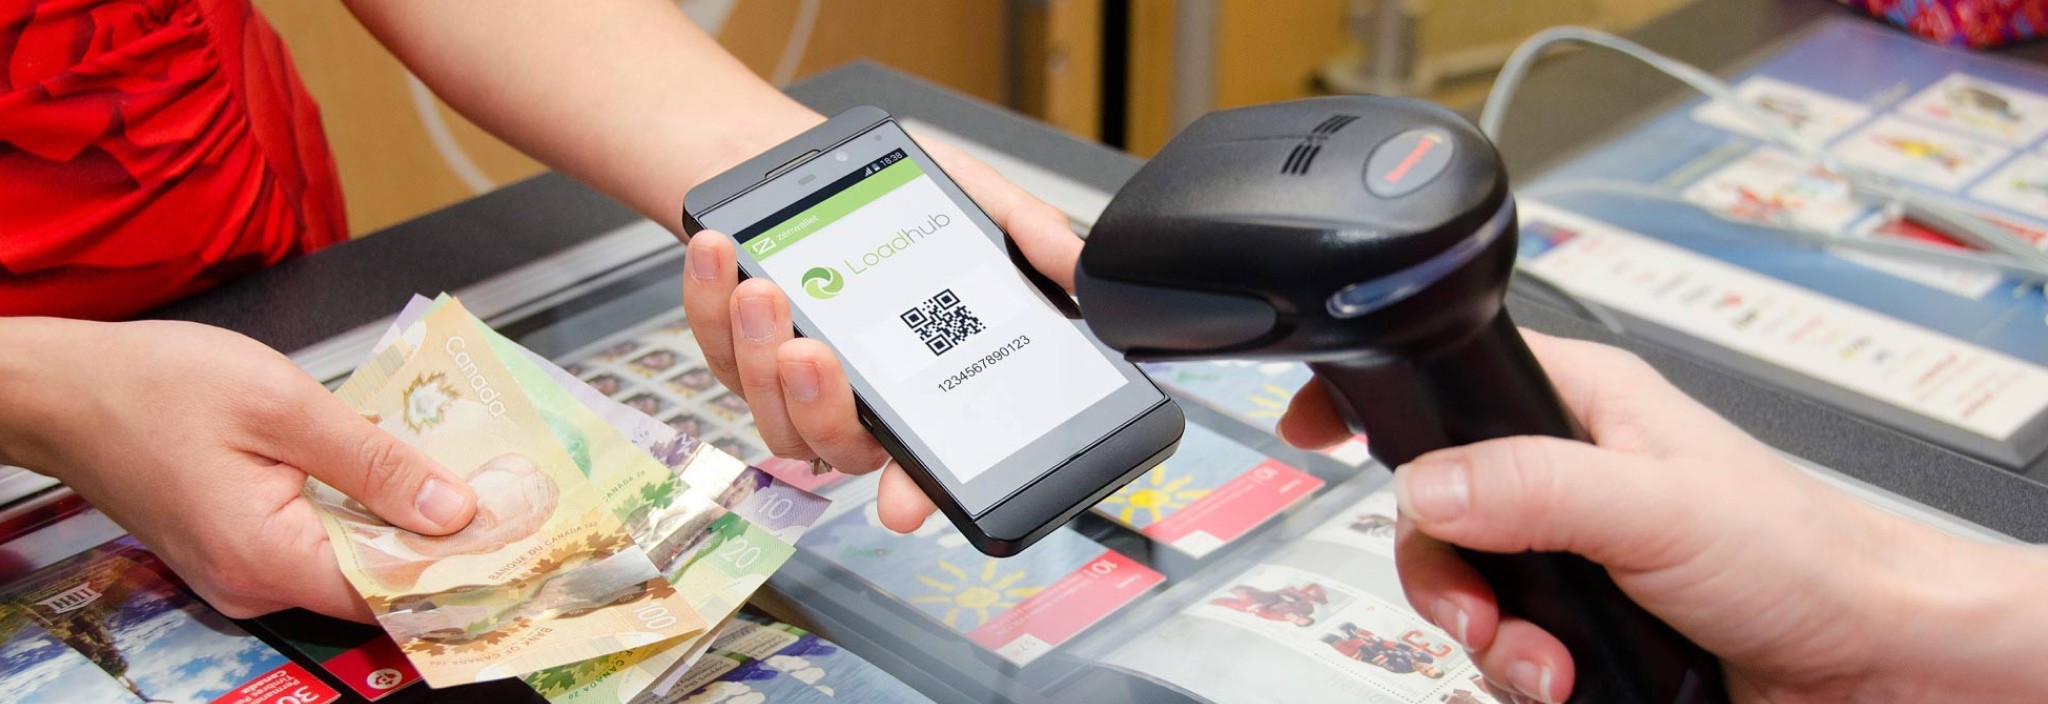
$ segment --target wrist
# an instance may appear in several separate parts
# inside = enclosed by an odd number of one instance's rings
[[[2012,654],[2037,651],[2042,633],[2048,632],[2048,606],[2038,598],[2039,585],[2048,580],[2048,550],[2038,546],[1981,543],[1894,518],[1893,541],[1904,547],[1887,561],[1888,573],[1879,577],[1896,608],[1876,617],[1894,624],[1875,670],[1888,682],[1870,701],[1921,702],[1964,701],[1982,702],[2029,701],[2048,688],[2048,670],[2013,666]]]
[[[0,339],[10,340],[9,344],[0,345],[0,464],[15,464],[48,473],[48,469],[35,466],[47,433],[42,429],[51,413],[46,399],[49,385],[48,360],[59,358],[54,346],[65,336],[77,334],[69,328],[90,324],[58,319],[18,317],[0,319]]]
[[[824,122],[826,117],[778,93],[763,99],[763,104],[747,108],[723,107],[721,113],[732,116],[733,124],[717,132],[718,136],[695,163],[687,176],[686,191]]]
[[[765,94],[733,98],[715,113],[699,112],[700,117],[724,120],[720,123],[692,125],[693,136],[677,143],[682,157],[666,165],[660,189],[642,192],[651,199],[639,206],[642,214],[669,228],[679,237],[683,237],[682,219],[685,194],[704,182],[824,121],[824,117],[776,91],[764,90]]]

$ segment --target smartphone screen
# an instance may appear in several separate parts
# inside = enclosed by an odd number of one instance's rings
[[[695,215],[704,226],[730,233],[738,243],[743,270],[776,281],[791,299],[798,330],[832,345],[847,368],[855,388],[870,407],[970,513],[980,514],[1162,401],[1161,393],[1133,367],[1056,309],[1011,260],[1002,231],[891,121],[886,121],[722,204]]]

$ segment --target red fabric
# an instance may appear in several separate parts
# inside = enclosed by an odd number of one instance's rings
[[[321,129],[317,106],[303,88],[278,37],[245,0],[0,0],[0,315],[50,315],[102,319],[126,317],[347,237],[336,171]]]
[[[1939,43],[1978,48],[1987,48],[2038,38],[2048,31],[2048,0],[1837,0],[1848,6],[1856,7]]]

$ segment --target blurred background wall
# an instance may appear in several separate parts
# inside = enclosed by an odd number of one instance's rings
[[[1188,118],[1211,109],[1335,92],[1412,93],[1464,108],[1482,98],[1492,71],[1518,40],[1547,25],[1573,23],[1622,31],[1667,12],[1683,0],[680,0],[679,4],[745,63],[763,76],[788,82],[857,59],[872,60],[1047,121],[1065,130],[1143,155],[1151,154]],[[307,86],[319,101],[341,173],[351,227],[359,236],[539,172],[544,167],[491,137],[440,104],[359,26],[340,3],[299,0],[255,0],[290,46]]]

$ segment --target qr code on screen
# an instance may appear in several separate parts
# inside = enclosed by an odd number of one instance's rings
[[[983,330],[983,324],[961,301],[953,291],[947,288],[914,307],[901,313],[900,317],[934,355],[942,355],[973,335]]]

